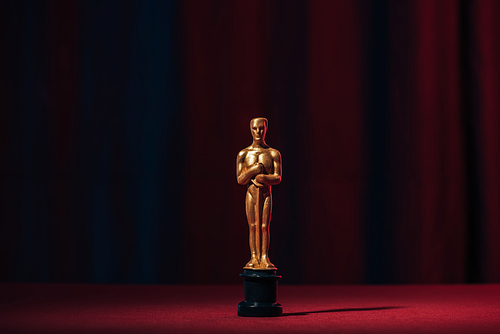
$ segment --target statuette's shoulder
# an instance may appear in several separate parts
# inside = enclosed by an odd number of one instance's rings
[[[276,149],[271,148],[270,151],[270,153],[273,158],[277,158],[281,159],[281,155],[279,151]]]
[[[246,148],[242,150],[238,153],[237,158],[238,160],[242,160],[246,157],[248,150],[247,148]]]

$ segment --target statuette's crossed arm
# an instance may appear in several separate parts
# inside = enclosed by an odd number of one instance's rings
[[[271,152],[271,156],[273,160],[273,167],[274,173],[269,175],[265,174],[260,174],[256,175],[255,180],[256,181],[264,185],[269,186],[275,185],[280,183],[281,181],[281,157],[280,153],[276,150],[272,150]]]
[[[245,171],[243,171],[244,161],[246,156],[246,152],[243,151],[238,154],[237,159],[237,180],[238,184],[242,185],[246,185],[250,182],[251,178],[263,172],[263,166],[261,163],[257,163],[250,168],[249,168]]]

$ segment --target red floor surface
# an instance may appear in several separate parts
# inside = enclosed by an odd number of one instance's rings
[[[0,284],[0,333],[319,333],[500,333],[500,285],[472,285],[368,286],[279,286],[278,300],[284,307],[284,316],[277,318],[243,318],[236,315],[237,305],[243,298],[243,286],[155,286],[123,285],[69,285],[47,284]]]

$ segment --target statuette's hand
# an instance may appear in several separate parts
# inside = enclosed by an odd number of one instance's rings
[[[252,168],[253,170],[255,167],[255,171],[259,172],[256,174],[258,174],[262,173],[264,169],[264,165],[261,163],[259,162],[255,164]]]
[[[259,188],[261,188],[265,186],[265,185],[260,183],[254,179],[251,179],[252,183]]]

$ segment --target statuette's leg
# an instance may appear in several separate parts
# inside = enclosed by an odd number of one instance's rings
[[[254,203],[255,207],[254,212],[254,217],[256,226],[255,227],[255,240],[256,256],[258,260],[259,264],[259,268],[260,268],[261,256],[262,255],[261,251],[262,239],[261,230],[260,225],[261,227],[262,209],[261,207],[262,203],[262,195],[260,189],[261,188],[256,188],[256,198],[254,198]]]
[[[269,259],[268,255],[269,245],[269,223],[271,218],[272,198],[270,194],[265,198],[262,208],[262,223],[261,227],[262,237],[262,246],[260,265],[260,269],[276,269]]]
[[[259,264],[257,255],[256,238],[257,223],[255,219],[255,204],[251,194],[247,191],[246,200],[246,209],[247,219],[249,227],[249,243],[251,254],[251,258],[249,262],[244,267],[248,269],[254,268],[258,268]]]

